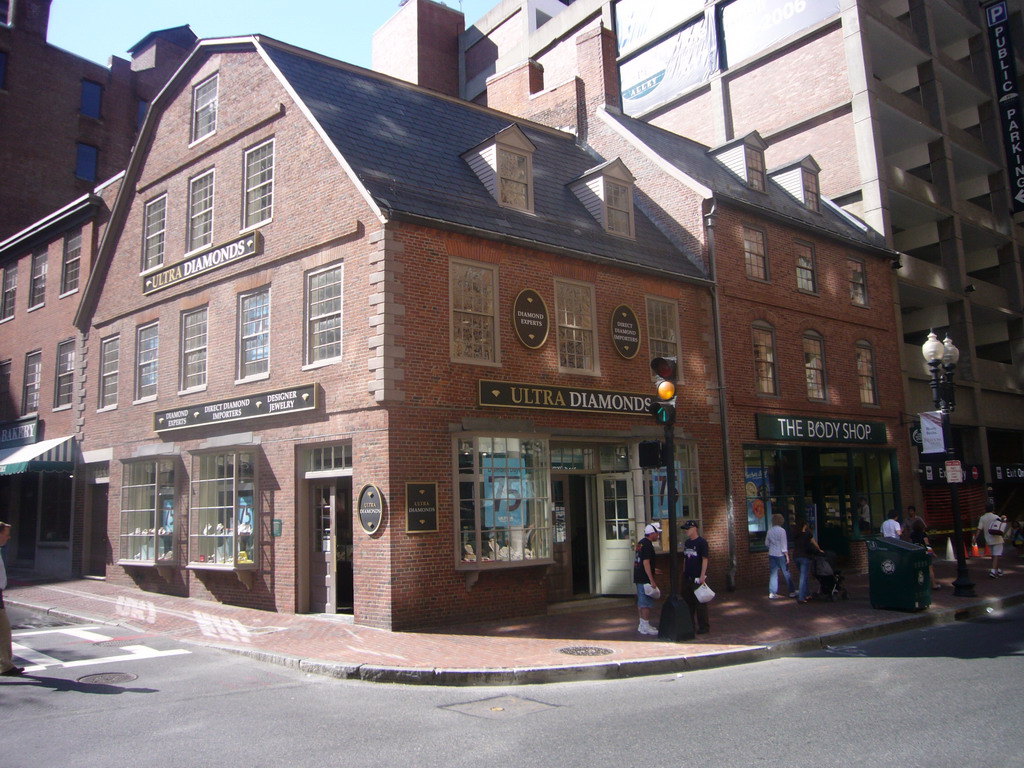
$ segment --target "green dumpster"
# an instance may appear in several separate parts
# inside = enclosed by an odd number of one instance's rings
[[[892,538],[880,538],[867,541],[869,565],[869,589],[872,608],[879,608],[911,611],[922,610],[931,605],[931,585],[929,571],[929,558],[924,547]]]

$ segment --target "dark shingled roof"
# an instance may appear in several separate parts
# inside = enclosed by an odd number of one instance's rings
[[[262,47],[386,216],[479,230],[487,236],[554,247],[620,265],[690,277],[706,278],[698,259],[675,246],[635,207],[635,241],[607,234],[570,189],[569,183],[602,161],[576,143],[573,136],[467,103],[457,101],[399,81],[285,46],[261,36]],[[461,156],[515,122],[533,144],[534,215],[501,207]]]
[[[607,114],[621,126],[663,159],[696,181],[711,189],[716,197],[728,198],[748,206],[759,209],[770,215],[781,216],[803,226],[811,227],[870,248],[887,250],[884,237],[850,214],[841,212],[823,197],[819,212],[810,211],[774,181],[769,180],[766,193],[751,189],[745,182],[709,153],[710,148],[695,141],[652,125],[609,110]]]

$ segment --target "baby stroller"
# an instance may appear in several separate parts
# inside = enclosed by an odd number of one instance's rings
[[[845,600],[849,598],[842,573],[837,566],[837,558],[834,552],[826,551],[825,553],[816,557],[813,564],[814,574],[818,580],[820,588],[819,595],[821,599],[831,601],[839,599]]]

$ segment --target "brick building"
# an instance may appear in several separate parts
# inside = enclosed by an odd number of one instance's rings
[[[110,579],[281,611],[352,611],[357,622],[396,629],[467,618],[524,614],[576,595],[630,593],[633,544],[646,521],[665,515],[664,471],[639,467],[638,444],[661,434],[649,414],[652,355],[676,354],[686,382],[677,442],[682,514],[704,519],[711,539],[728,537],[721,514],[720,421],[715,390],[712,294],[702,258],[665,235],[634,202],[629,165],[596,156],[566,133],[437,94],[264,38],[202,41],[150,109],[75,320],[85,336],[83,477],[95,477],[91,464],[109,468]],[[724,578],[724,560],[712,572]]]
[[[757,583],[766,569],[762,540],[772,512],[781,512],[790,525],[807,518],[823,543],[856,567],[866,565],[865,538],[876,535],[887,512],[913,500],[900,481],[911,468],[904,421],[892,268],[896,257],[883,238],[820,193],[825,170],[812,155],[776,156],[775,167],[768,166],[770,145],[756,130],[710,147],[623,112],[617,38],[602,22],[608,19],[588,3],[572,3],[563,16],[517,38],[508,29],[525,29],[527,11],[535,13],[540,4],[502,3],[464,36],[464,88],[477,81],[486,90],[463,92],[499,109],[573,131],[602,156],[621,158],[634,175],[640,205],[671,237],[708,261],[717,286],[715,300],[723,393],[723,464],[730,469],[721,492],[704,488],[704,512],[713,502],[721,514],[717,552],[727,554],[729,583]],[[474,78],[468,46],[479,38],[481,25],[493,25],[496,44],[488,47],[506,67],[484,79]],[[549,58],[511,58],[543,40],[552,41]],[[549,66],[560,77],[549,80]]]
[[[147,105],[188,53],[196,38],[187,26],[152,33],[131,48],[131,61],[113,55],[107,68],[46,43],[51,0],[10,0],[0,3],[0,166],[5,170],[0,186],[0,241],[7,238],[85,194],[125,168]]]
[[[121,174],[0,243],[0,257],[3,291],[0,301],[0,502],[5,520],[15,525],[15,534],[7,549],[8,565],[44,576],[66,577],[76,573],[102,574],[110,554],[105,531],[105,498],[96,499],[102,511],[93,530],[82,528],[92,522],[90,498],[79,515],[75,513],[74,478],[83,423],[81,402],[82,350],[74,319],[120,180]],[[105,488],[97,485],[95,492],[102,495]]]

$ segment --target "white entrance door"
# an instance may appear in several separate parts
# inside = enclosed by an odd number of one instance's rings
[[[629,473],[597,475],[597,529],[599,533],[600,586],[599,591],[603,594],[635,594],[632,577],[635,544],[632,482]]]

